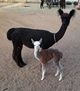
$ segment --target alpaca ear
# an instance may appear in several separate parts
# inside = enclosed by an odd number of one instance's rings
[[[42,38],[41,37],[39,41],[41,45],[42,42]]]
[[[76,10],[72,9],[69,14],[69,16],[70,18],[75,15],[75,11]]]
[[[63,10],[59,9],[58,12],[59,15],[61,16],[63,14]]]
[[[34,44],[34,40],[31,38],[32,43]]]

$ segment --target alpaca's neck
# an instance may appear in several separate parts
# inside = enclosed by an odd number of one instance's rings
[[[60,29],[55,35],[56,42],[60,40],[64,35],[66,31],[69,24],[70,23],[63,23],[61,27],[60,28]]]

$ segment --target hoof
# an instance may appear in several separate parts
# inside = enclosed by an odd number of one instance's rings
[[[58,80],[61,81],[63,79],[61,78]]]
[[[62,79],[62,74],[59,79],[60,82]]]
[[[41,81],[45,79],[43,78],[41,78]]]
[[[59,73],[58,71],[55,75],[55,77],[59,75]]]
[[[26,66],[25,62],[24,64],[19,64],[18,66],[21,68],[25,66]]]

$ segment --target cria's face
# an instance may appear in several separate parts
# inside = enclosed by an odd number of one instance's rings
[[[40,42],[39,41],[35,41],[37,42],[34,42],[34,46],[40,46]]]
[[[41,51],[42,48],[40,46],[42,42],[42,38],[38,41],[34,41],[32,38],[31,40],[34,46],[34,50],[37,51]]]
[[[34,50],[37,51],[41,51],[40,43],[41,42],[37,41],[35,42],[34,43]]]

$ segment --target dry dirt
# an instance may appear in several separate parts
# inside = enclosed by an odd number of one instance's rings
[[[23,58],[25,63],[27,64],[25,67],[21,68],[18,67],[12,58],[12,42],[7,40],[6,36],[7,30],[13,27],[27,27],[31,28],[44,29],[52,32],[56,32],[60,29],[61,23],[61,21],[59,16],[57,13],[58,8],[48,9],[45,7],[44,9],[40,9],[39,6],[39,4],[27,4],[26,7],[23,7],[24,5],[14,7],[10,7],[4,8],[5,7],[0,8],[0,91],[80,91],[80,11],[77,11],[76,9],[76,15],[72,18],[69,26],[64,36],[59,42],[52,46],[52,48],[56,48],[63,52],[63,58],[61,61],[62,65],[64,65],[64,76],[61,82],[58,81],[58,77],[55,77],[54,75],[56,71],[55,65],[51,63],[48,64],[47,69],[47,73],[45,78],[42,82],[40,79],[41,79],[41,69],[40,62],[39,62],[34,58],[33,54],[33,50],[28,48],[24,46],[23,48],[22,55]],[[68,12],[71,10],[71,9],[72,8],[68,8],[63,11]]]

